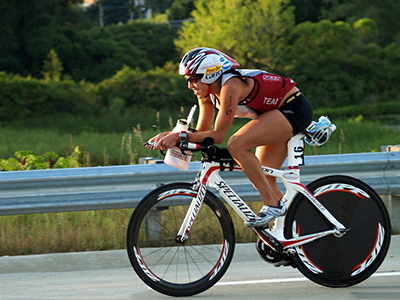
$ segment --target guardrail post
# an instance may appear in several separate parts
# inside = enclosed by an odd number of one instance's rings
[[[162,159],[150,157],[140,157],[139,160],[139,164],[153,164],[164,163]]]
[[[146,227],[145,230],[148,242],[150,243],[150,245],[154,242],[160,241],[162,237],[162,233],[161,214],[160,210],[156,208],[157,209],[151,209],[146,217],[145,224]]]
[[[392,225],[392,234],[400,234],[400,217],[399,219],[400,213],[400,195],[389,195],[388,197],[389,199],[388,208]]]
[[[400,195],[396,194],[391,194],[387,195],[383,195],[382,198],[387,208],[391,220],[392,228],[392,234],[400,234]],[[400,150],[400,145],[383,145],[385,146],[381,146],[381,151],[384,152],[399,152]],[[398,169],[398,165],[392,165],[388,167],[394,168]],[[399,172],[400,174],[400,169]]]

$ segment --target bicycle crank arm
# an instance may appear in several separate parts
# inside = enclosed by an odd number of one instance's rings
[[[274,250],[280,253],[282,253],[284,249],[284,245],[277,239],[266,230],[259,228],[255,227],[251,228],[254,230],[263,242],[269,246]]]

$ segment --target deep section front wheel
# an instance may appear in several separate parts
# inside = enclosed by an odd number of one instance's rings
[[[234,227],[230,216],[224,205],[215,195],[208,191],[197,215],[187,241],[183,243],[176,240],[178,232],[188,210],[190,203],[197,193],[189,183],[172,183],[160,187],[145,196],[133,212],[127,230],[127,249],[131,264],[138,275],[148,286],[161,293],[172,296],[188,296],[200,293],[214,285],[225,273],[233,257],[235,241]]]
[[[387,253],[390,244],[391,232],[390,220],[385,206],[378,194],[367,184],[349,176],[326,176],[310,183],[307,187],[331,214],[349,230],[341,237],[330,235],[304,245],[296,247],[296,253],[292,259],[302,274],[318,284],[333,287],[342,287],[354,285],[366,279],[376,271],[383,261]],[[285,238],[291,238],[333,229],[333,225],[320,213],[312,203],[301,194],[297,194],[288,212],[285,223]]]

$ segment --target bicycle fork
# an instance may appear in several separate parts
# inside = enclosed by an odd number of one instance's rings
[[[196,218],[198,212],[204,200],[207,190],[207,185],[203,183],[199,187],[197,195],[192,200],[190,205],[183,222],[181,226],[175,239],[176,243],[185,243],[188,239],[192,226]]]

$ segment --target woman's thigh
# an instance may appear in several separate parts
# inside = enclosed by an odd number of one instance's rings
[[[227,147],[245,150],[249,150],[261,146],[285,143],[293,136],[293,130],[292,126],[284,115],[278,110],[271,110],[273,111],[266,112],[259,116],[255,119],[250,121],[241,128],[234,134],[231,137]]]

